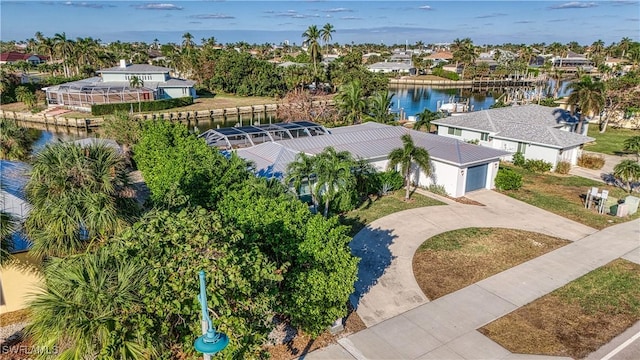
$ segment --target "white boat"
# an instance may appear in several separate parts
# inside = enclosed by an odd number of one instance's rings
[[[473,111],[473,105],[470,105],[468,100],[464,101],[451,97],[448,102],[441,104],[438,100],[438,111],[442,112],[448,115],[458,115],[472,111]]]

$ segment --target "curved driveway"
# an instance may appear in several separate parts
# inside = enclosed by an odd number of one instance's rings
[[[429,301],[419,287],[413,275],[412,264],[413,255],[419,246],[427,239],[437,234],[457,229],[471,227],[504,227],[538,232],[574,241],[581,239],[597,230],[511,198],[493,191],[485,190],[467,194],[468,198],[480,202],[486,206],[467,205],[451,202],[447,205],[418,208],[395,213],[374,221],[358,233],[351,242],[352,253],[361,258],[355,292],[350,299],[364,323],[369,327],[412,309]]]

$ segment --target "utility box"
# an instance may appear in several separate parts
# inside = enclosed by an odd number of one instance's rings
[[[628,206],[625,204],[618,204],[617,207],[616,216],[619,217],[624,217],[628,215]]]
[[[640,198],[633,196],[627,196],[624,200],[624,204],[628,205],[627,206],[628,211],[628,215],[632,215],[636,213],[638,209],[640,202]]]

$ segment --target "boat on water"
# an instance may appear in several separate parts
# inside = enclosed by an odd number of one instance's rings
[[[437,107],[438,111],[443,113],[448,116],[452,116],[461,115],[473,111],[474,106],[470,104],[469,99],[462,99],[454,97],[450,97],[448,101],[443,103],[438,102]]]

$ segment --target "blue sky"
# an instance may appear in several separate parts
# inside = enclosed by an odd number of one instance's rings
[[[332,41],[344,44],[357,43],[411,44],[420,41],[427,43],[451,42],[455,38],[470,37],[476,45],[486,44],[552,42],[563,42],[576,41],[586,46],[601,38],[607,45],[626,37],[640,42],[640,2],[636,0],[608,1],[353,1],[321,1],[317,0],[281,1],[179,1],[173,0],[145,1],[16,1],[0,0],[0,40],[26,40],[39,31],[50,38],[56,33],[65,32],[68,38],[91,37],[107,42],[116,41],[181,42],[182,34],[189,31],[197,41],[213,36],[221,43],[244,41],[251,43],[302,43],[301,35],[308,26],[330,23],[336,28]]]

